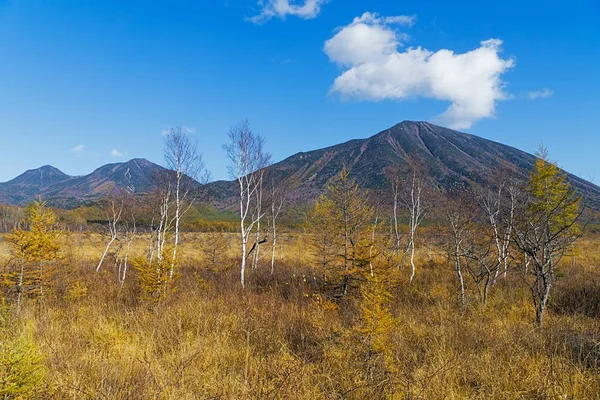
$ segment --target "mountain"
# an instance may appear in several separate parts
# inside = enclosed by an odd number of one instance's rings
[[[344,165],[350,168],[352,176],[361,187],[370,191],[373,197],[380,197],[384,203],[391,199],[391,180],[398,176],[409,177],[415,165],[427,177],[431,186],[446,187],[459,183],[488,185],[493,184],[494,177],[502,172],[520,180],[526,180],[535,163],[535,156],[509,146],[468,134],[441,127],[427,122],[405,121],[366,139],[357,139],[323,149],[298,153],[267,168],[268,175],[276,184],[290,187],[289,196],[292,203],[298,205],[310,205],[332,181]],[[148,192],[155,187],[153,178],[167,170],[145,159],[134,159],[124,163],[108,164],[97,169],[89,175],[74,177],[66,175],[54,167],[48,166],[28,171],[7,183],[0,183],[0,203],[23,205],[39,196],[60,207],[73,207],[99,198],[116,188],[137,193]],[[209,199],[218,209],[234,209],[237,203],[238,189],[236,181],[216,181],[202,187],[202,199]],[[570,182],[585,198],[588,205],[600,210],[600,187],[573,175],[569,175]]]
[[[33,200],[39,196],[47,200],[53,205],[64,207],[76,206],[86,201],[97,199],[116,188],[136,193],[144,193],[154,188],[153,178],[166,169],[145,159],[134,159],[127,162],[110,164],[100,167],[88,175],[76,177],[70,176],[51,166],[44,166],[40,168],[28,171],[10,181],[0,184],[0,203],[23,205]]]
[[[15,178],[5,183],[0,183],[0,203],[11,204],[17,204],[28,201],[42,193],[45,188],[70,180],[73,178],[54,167],[47,165],[39,168],[27,171]]]
[[[414,165],[427,176],[431,184],[438,187],[446,187],[458,183],[490,185],[494,176],[503,171],[520,180],[525,180],[532,169],[536,158],[532,155],[512,147],[472,135],[445,128],[426,122],[405,121],[366,139],[358,139],[319,150],[299,153],[269,167],[268,172],[277,184],[286,184],[293,188],[291,196],[294,203],[311,204],[345,165],[351,169],[350,176],[356,180],[360,187],[370,190],[374,196],[381,195],[384,202],[391,197],[391,180],[395,175],[410,176]],[[569,175],[570,181],[579,192],[583,194],[589,204],[600,207],[600,187],[573,175]],[[221,181],[208,185],[215,203],[230,203],[230,197],[236,193],[236,187],[232,183]]]

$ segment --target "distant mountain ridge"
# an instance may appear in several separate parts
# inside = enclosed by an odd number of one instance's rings
[[[44,166],[37,169],[29,170],[8,182],[0,183],[0,203],[23,205],[40,196],[54,205],[65,207],[76,206],[84,202],[96,200],[116,188],[134,193],[142,193],[152,190],[155,186],[154,179],[157,174],[166,171],[166,169],[145,159],[133,159],[128,162],[109,164],[103,166],[84,176],[70,176],[51,166]]]
[[[422,174],[427,176],[432,186],[447,187],[457,183],[487,185],[493,184],[493,176],[502,171],[519,180],[526,180],[535,162],[535,156],[512,147],[476,136],[441,127],[427,122],[405,121],[368,138],[354,140],[317,150],[298,153],[268,167],[266,172],[276,185],[285,185],[290,188],[289,195],[291,203],[310,205],[335,178],[344,165],[350,168],[352,176],[362,189],[367,189],[383,203],[391,199],[391,181],[398,174],[408,177],[412,172],[413,166],[417,166]],[[147,193],[156,187],[154,178],[167,170],[145,159],[134,159],[127,162],[104,165],[86,176],[72,177],[51,166],[46,166],[26,172],[10,181],[0,184],[0,203],[23,205],[40,196],[57,206],[74,207],[88,201],[94,201],[116,188],[136,193]],[[237,181],[216,181],[202,187],[203,196],[220,209],[234,209],[238,193]],[[573,185],[585,198],[588,205],[600,210],[600,187],[569,173],[569,179]]]

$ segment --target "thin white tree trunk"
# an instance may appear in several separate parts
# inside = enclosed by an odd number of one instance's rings
[[[411,269],[410,284],[413,281],[416,269],[414,261],[415,249],[415,242],[416,230],[420,222],[422,216],[421,203],[421,190],[422,190],[420,182],[417,182],[416,173],[414,173],[411,189],[411,199],[410,210],[411,212],[409,234],[409,243],[410,259]]]
[[[458,241],[456,241],[455,244],[455,268],[459,279],[461,299],[461,302],[464,306],[465,302],[465,292],[464,281],[460,260],[460,246]]]
[[[245,177],[240,177],[238,181],[240,186],[240,224],[241,246],[241,257],[240,280],[242,289],[245,289],[245,278],[246,260],[247,244],[248,232],[246,232],[245,221],[248,209],[251,194],[249,192],[247,197],[245,205],[245,194],[248,189],[244,187],[244,181]]]
[[[506,280],[507,276],[508,268],[510,253],[510,247],[511,239],[513,231],[515,215],[516,201],[516,189],[513,187],[509,187],[509,191],[511,199],[511,205],[509,221],[509,225],[506,231],[504,245],[505,250],[504,259],[504,269],[503,276]]]
[[[398,185],[397,181],[394,185],[394,196],[393,215],[394,221],[395,243],[395,249],[396,255],[398,255],[400,250],[400,235],[398,223],[398,214],[397,210],[398,206]]]
[[[256,228],[255,241],[253,258],[252,269],[257,271],[259,258],[260,244],[260,220],[256,223]]]
[[[181,207],[180,188],[181,184],[182,172],[178,171],[177,170],[176,197],[175,222],[174,242],[172,260],[169,274],[169,278],[172,279],[174,275],[174,271],[177,260],[177,253],[179,242],[179,233],[181,213]]]
[[[275,274],[274,273],[275,256],[277,239],[276,219],[274,215],[272,223],[272,236],[273,234],[272,241],[271,262],[271,275]]]
[[[121,279],[121,288],[124,285],[127,273],[128,267],[128,263],[131,246],[132,243],[135,237],[136,231],[136,226],[134,222],[133,229],[131,235],[128,239],[125,253],[124,258],[123,269]]]
[[[415,249],[414,241],[412,239],[409,244],[410,252],[410,258],[411,270],[410,283],[412,283],[416,273],[416,269],[414,261]]]
[[[242,239],[242,254],[241,269],[240,273],[241,275],[240,280],[241,278],[241,283],[242,289],[245,289],[245,279],[246,259],[246,240]]]
[[[102,255],[98,265],[96,269],[97,274],[98,273],[106,257],[111,246],[116,239],[116,236],[114,235],[113,234],[105,249]]]

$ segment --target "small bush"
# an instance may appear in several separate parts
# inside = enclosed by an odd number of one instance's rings
[[[4,307],[0,311],[0,398],[7,399],[27,399],[36,397],[40,392],[43,385],[46,372],[43,360],[30,328],[18,333],[16,327],[12,325],[13,321],[8,310]]]

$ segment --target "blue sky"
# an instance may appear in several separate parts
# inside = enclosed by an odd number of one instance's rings
[[[162,164],[162,131],[177,124],[191,128],[215,179],[227,178],[226,161],[222,148],[229,126],[247,117],[255,131],[264,135],[275,162],[292,154],[374,134],[404,120],[428,120],[533,152],[542,141],[562,167],[585,178],[600,182],[600,165],[597,154],[600,144],[600,1],[578,0],[551,3],[536,0],[491,2],[469,1],[310,0],[306,1],[267,0],[153,1],[0,1],[0,181],[7,181],[26,170],[49,163],[69,174],[85,174],[106,163],[141,157]]]

